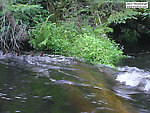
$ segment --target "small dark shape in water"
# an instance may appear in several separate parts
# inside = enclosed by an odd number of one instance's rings
[[[42,58],[43,54],[43,51],[40,51],[40,55]]]
[[[2,52],[2,55],[5,55],[6,53],[6,51],[4,49]]]
[[[19,56],[20,54],[20,52],[16,52],[16,55]]]
[[[35,55],[35,52],[31,51],[30,54],[32,57]]]

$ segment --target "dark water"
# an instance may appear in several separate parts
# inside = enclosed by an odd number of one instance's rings
[[[150,107],[149,100],[150,102],[149,88],[146,84],[142,84],[143,80],[149,81],[149,68],[147,63],[146,68],[141,67],[146,64],[144,63],[139,66],[135,63],[130,64],[130,62],[134,62],[140,60],[141,56],[137,56],[137,58],[130,58],[125,60],[118,69],[114,69],[110,67],[101,65],[97,65],[87,64],[75,59],[57,55],[44,55],[43,57],[37,56],[32,57],[28,55],[24,55],[18,56],[11,54],[7,54],[5,55],[0,55],[0,113],[150,113]],[[132,84],[128,84],[127,85],[128,81],[122,81],[121,77],[124,73],[125,76],[130,75],[140,75],[142,72],[143,78],[139,80],[139,83],[134,83],[134,81],[129,81],[134,84],[136,84],[133,87]],[[145,60],[144,61],[149,63],[150,54],[145,52],[144,56]],[[146,86],[147,90],[143,90]]]

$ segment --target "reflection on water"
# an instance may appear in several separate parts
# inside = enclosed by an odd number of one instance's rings
[[[119,72],[111,68],[102,66],[103,67],[98,67],[90,64],[86,64],[79,61],[75,59],[57,55],[48,55],[44,54],[43,57],[37,56],[32,57],[29,55],[25,55],[17,56],[12,54],[0,55],[0,69],[1,67],[0,76],[0,112],[3,113],[50,113],[128,113],[149,112],[148,103],[149,94],[146,94],[146,96],[141,96],[142,94],[145,95],[145,93],[137,92],[139,91],[129,89],[123,85],[114,80],[115,76]],[[143,100],[144,106],[138,101]]]

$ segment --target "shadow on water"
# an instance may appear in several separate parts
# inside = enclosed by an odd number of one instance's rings
[[[32,57],[29,55],[23,55],[17,56],[12,54],[0,55],[0,69],[1,67],[0,76],[0,113],[62,113],[136,113],[141,112],[137,108],[142,106],[140,105],[133,102],[139,95],[145,93],[133,93],[134,91],[125,95],[131,94],[129,99],[123,96],[123,89],[122,91],[122,95],[119,91],[125,86],[115,80],[116,75],[121,72],[106,66],[101,65],[97,66],[83,63],[75,59],[57,55],[50,55],[44,54],[44,57],[36,56]],[[147,99],[146,96],[140,99]],[[125,93],[129,91],[128,89]],[[147,110],[150,111],[150,109]]]

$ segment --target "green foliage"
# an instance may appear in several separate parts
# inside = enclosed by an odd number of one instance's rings
[[[121,42],[128,43],[126,44],[137,42],[138,37],[140,36],[138,32],[136,30],[126,29],[124,28],[120,31],[123,32],[119,35],[117,40],[119,40]]]
[[[0,17],[5,17],[4,15],[8,9],[12,14],[20,25],[26,24],[28,30],[34,27],[31,31],[31,38],[30,42],[34,47],[35,49],[44,50],[51,50],[60,54],[71,56],[75,56],[80,58],[80,57],[93,62],[100,62],[104,64],[114,64],[118,59],[122,57],[122,52],[113,41],[110,41],[105,34],[116,31],[116,39],[120,42],[122,41],[130,43],[137,41],[137,37],[140,37],[140,32],[143,32],[143,34],[149,34],[149,25],[141,25],[141,22],[138,26],[142,26],[134,30],[132,23],[130,26],[128,21],[131,20],[139,19],[140,16],[142,21],[146,23],[150,22],[149,20],[150,16],[149,9],[126,9],[124,3],[129,0],[120,1],[122,0],[13,0],[13,2],[7,1],[8,4],[6,10],[0,12]],[[114,30],[107,26],[111,24],[118,27]],[[9,24],[6,23],[5,29],[1,28],[0,32],[5,30]],[[135,1],[143,1],[141,0],[132,0]],[[135,25],[137,27],[138,21]],[[62,22],[61,24],[60,19]]]
[[[146,9],[140,8],[139,11],[143,13],[140,14],[143,16],[143,19],[147,18],[145,17],[150,18],[150,9]]]
[[[114,42],[111,42],[109,39],[102,36],[96,36],[93,34],[94,35],[89,35],[85,33],[86,34],[81,34],[73,44],[75,45],[73,46],[72,46],[71,50],[72,54],[78,57],[83,58],[92,62],[97,62],[107,65],[111,65],[116,63],[122,56],[122,52],[119,48],[115,46]]]
[[[119,59],[123,57],[122,52],[113,41],[110,41],[107,37],[103,36],[100,35],[105,33],[103,32],[106,30],[98,30],[98,32],[96,28],[95,31],[93,28],[87,27],[89,29],[83,28],[84,29],[79,29],[75,27],[74,23],[63,23],[63,25],[57,25],[56,27],[56,24],[50,22],[46,22],[42,24],[39,24],[32,32],[32,33],[34,36],[34,38],[31,38],[30,44],[31,43],[34,47],[34,48],[42,50],[52,50],[60,54],[70,56],[74,56],[78,58],[83,58],[86,60],[93,62],[98,62],[103,64],[112,65],[116,63]],[[108,26],[106,29],[111,31],[111,27],[109,30]]]
[[[142,9],[125,9],[129,11],[126,12],[125,10],[125,12],[121,11],[121,13],[119,12],[115,15],[111,15],[108,20],[109,26],[111,26],[114,30],[113,36],[116,40],[116,41],[121,43],[125,45],[129,45],[134,43],[138,43],[140,38],[140,40],[145,38],[148,37],[150,32],[149,33],[150,17],[150,10],[148,9],[144,9],[140,8]]]
[[[16,3],[26,4],[31,0],[12,0]]]
[[[113,23],[117,24],[126,23],[126,20],[129,19],[137,19],[136,15],[142,14],[140,12],[134,11],[130,9],[126,9],[123,11],[121,11],[117,13],[110,15],[110,17],[108,19],[107,24]]]
[[[31,34],[36,38],[34,39],[31,38],[30,42],[33,44],[34,48],[41,50],[45,49],[46,50],[50,50],[55,51],[61,53],[65,53],[68,51],[65,49],[71,46],[68,44],[72,43],[75,38],[77,34],[77,32],[75,28],[75,26],[71,26],[71,24],[69,23],[62,26],[59,26],[54,23],[48,22],[46,22],[42,24],[39,24],[36,28],[31,31]]]
[[[94,29],[94,33],[98,34],[96,35],[101,35],[106,34],[111,32],[112,34],[113,30],[113,29],[109,27],[107,27],[99,26],[99,27]]]
[[[17,5],[13,5],[10,7],[10,11],[14,14],[14,17],[19,21],[17,22],[22,21],[23,23],[24,24],[32,26],[35,26],[37,22],[41,22],[45,21],[46,18],[44,17],[47,17],[48,11],[44,10],[43,9],[40,5],[33,5],[19,4],[15,4]]]

